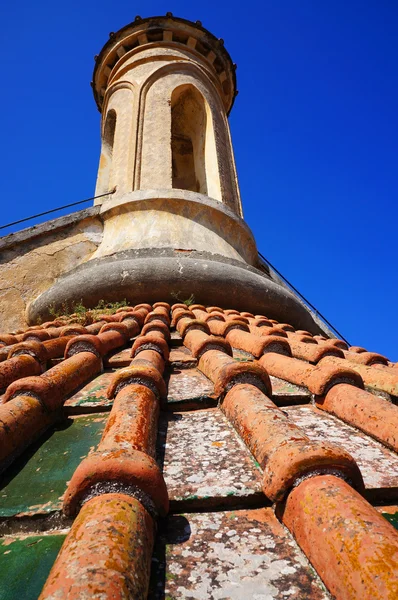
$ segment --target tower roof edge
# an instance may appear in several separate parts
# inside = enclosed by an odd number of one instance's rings
[[[205,28],[199,20],[195,22],[168,14],[164,16],[157,16],[142,18],[137,16],[134,21],[124,26],[116,32],[110,32],[108,40],[95,58],[95,63],[92,86],[95,100],[100,113],[102,109],[103,91],[107,84],[107,80],[112,69],[121,58],[125,54],[139,47],[144,48],[153,45],[165,45],[176,44],[182,46],[186,49],[199,55],[209,63],[220,81],[224,95],[224,103],[228,114],[232,108],[237,92],[236,67],[224,45],[223,39],[218,38]]]

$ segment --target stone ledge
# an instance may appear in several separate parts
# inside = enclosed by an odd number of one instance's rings
[[[0,238],[0,250],[5,250],[26,242],[35,238],[50,234],[75,224],[89,217],[98,216],[100,213],[100,206],[97,205],[56,218],[21,230],[14,233],[11,233]]]
[[[64,301],[74,302],[77,294],[87,307],[94,306],[101,300],[114,301],[124,298],[134,304],[141,302],[154,302],[161,298],[165,301],[173,302],[177,293],[182,299],[193,294],[198,302],[228,307],[234,306],[237,310],[248,310],[254,314],[263,314],[284,322],[288,320],[296,327],[305,329],[316,333],[320,331],[309,312],[297,299],[293,294],[246,265],[221,262],[216,255],[209,257],[197,257],[196,253],[167,255],[171,249],[164,249],[165,254],[152,255],[150,250],[147,256],[136,256],[129,251],[98,259],[88,261],[60,278],[54,285],[41,295],[28,307],[27,315],[28,321],[34,323],[38,317],[48,319],[50,305],[60,306]]]

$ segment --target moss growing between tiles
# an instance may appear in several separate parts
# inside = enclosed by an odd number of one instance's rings
[[[382,515],[397,529],[398,529],[398,512],[393,513],[395,514],[385,513],[383,511]]]
[[[6,517],[21,513],[30,513],[49,512],[61,509],[61,497],[65,491],[67,482],[72,476],[76,468],[89,451],[97,446],[102,434],[108,414],[106,413],[66,420],[46,436],[40,440],[9,468],[5,474],[0,492],[0,517]]]
[[[3,538],[0,542],[0,577],[4,583],[0,588],[0,600],[36,600],[40,592],[65,538],[65,535],[43,535],[23,538]]]
[[[83,325],[91,324],[100,314],[113,314],[117,309],[127,305],[127,300],[124,299],[118,302],[105,302],[104,300],[100,300],[94,308],[87,308],[82,301],[74,302],[69,305],[67,301],[63,303],[59,309],[57,310],[54,305],[50,305],[49,312],[51,318],[56,319],[61,317],[64,318],[72,318],[74,322],[77,322]],[[36,319],[36,325],[40,324],[41,319]]]

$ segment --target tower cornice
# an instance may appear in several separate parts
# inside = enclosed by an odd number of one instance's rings
[[[104,97],[111,73],[119,61],[128,53],[138,48],[148,49],[155,45],[158,49],[161,45],[183,48],[198,58],[204,60],[219,82],[221,94],[225,109],[229,113],[233,105],[236,94],[236,67],[224,46],[223,40],[217,38],[201,25],[200,21],[194,22],[174,16],[169,13],[165,16],[142,18],[137,16],[134,21],[116,32],[112,32],[109,39],[100,52],[95,58],[96,62],[93,74],[93,80],[92,84],[95,101],[100,112],[102,111]]]

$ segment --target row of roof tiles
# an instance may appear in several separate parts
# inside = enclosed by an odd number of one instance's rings
[[[357,426],[396,451],[397,441],[389,424],[397,422],[398,406],[363,389],[365,385],[396,397],[397,369],[385,357],[356,348],[347,348],[344,342],[315,336],[261,316],[213,307],[176,305],[161,304],[126,307],[86,328],[66,329],[63,323],[45,323],[42,327],[0,338],[4,345],[0,373],[6,388],[0,413],[5,452],[0,458],[4,468],[55,419],[65,399],[77,388],[100,372],[102,359],[134,337],[130,366],[114,374],[107,395],[115,399],[100,445],[76,470],[64,499],[64,512],[72,516],[79,512],[40,597],[81,597],[82,593],[111,593],[145,598],[157,515],[167,514],[168,498],[163,476],[154,459],[158,414],[167,393],[163,373],[169,354],[170,325],[177,328],[185,345],[198,360],[198,367],[213,383],[223,411],[263,469],[263,491],[276,505],[277,515],[290,529],[331,592],[339,597],[391,597],[398,589],[398,533],[362,498],[363,480],[356,462],[342,447],[314,443],[273,404],[270,375],[309,388],[318,406]],[[259,360],[235,362],[232,357],[232,346],[248,352]],[[104,547],[108,558],[88,581],[87,575]],[[48,360],[63,356],[65,360],[45,371]],[[358,567],[352,569],[353,538]],[[118,574],[109,589],[109,569]],[[341,502],[347,508],[345,520],[341,520]]]

